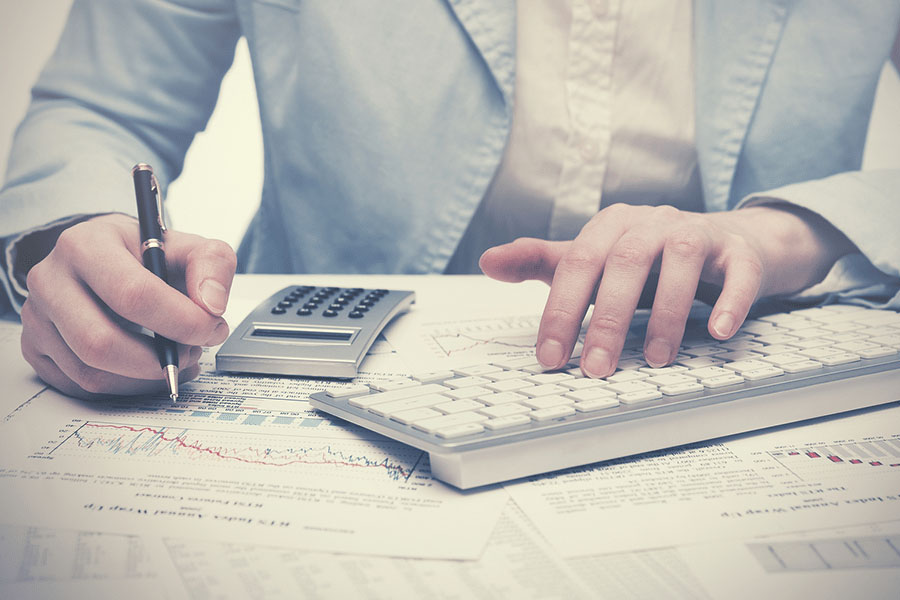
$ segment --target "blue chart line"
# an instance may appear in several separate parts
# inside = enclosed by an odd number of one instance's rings
[[[82,456],[86,454],[154,459],[172,459],[255,466],[263,468],[313,469],[328,468],[363,475],[369,473],[378,478],[386,477],[396,481],[408,481],[421,457],[422,452],[396,442],[380,442],[308,440],[299,441],[288,436],[268,435],[251,436],[229,432],[103,422],[86,422],[51,452],[56,455],[65,454]]]

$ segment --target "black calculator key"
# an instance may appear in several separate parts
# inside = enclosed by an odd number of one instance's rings
[[[351,318],[361,318],[366,315],[365,314],[365,313],[355,309],[349,312],[348,315]]]
[[[284,314],[286,311],[286,309],[282,307],[278,306],[276,306],[271,310],[272,314]]]
[[[312,314],[312,310],[308,308],[301,308],[297,310],[296,314],[302,316],[307,316]]]
[[[284,301],[279,302],[277,306],[280,308],[289,308],[293,306],[293,302],[291,301],[286,301],[282,300]]]
[[[355,312],[367,312],[370,308],[367,306],[358,305],[352,310]]]
[[[323,311],[322,315],[328,317],[334,317],[338,315],[338,312],[332,309],[325,309],[327,310]]]

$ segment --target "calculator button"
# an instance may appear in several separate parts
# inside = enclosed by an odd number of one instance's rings
[[[358,312],[362,312],[363,313],[368,311],[370,307],[366,306],[357,305],[353,310]]]
[[[309,309],[313,309],[318,308],[319,304],[318,302],[312,301],[308,301],[301,307],[304,308]]]
[[[357,310],[353,310],[348,313],[349,318],[354,318],[354,319],[358,318],[362,318],[364,315],[364,313]]]
[[[337,316],[338,312],[332,309],[326,309],[326,310],[322,312],[322,315],[326,317],[333,317]]]
[[[334,302],[330,304],[328,308],[331,310],[338,311],[342,310],[344,308],[345,304],[336,302]]]
[[[271,310],[272,314],[282,314],[286,313],[286,309],[278,306],[276,306]]]
[[[312,310],[308,308],[301,308],[296,311],[297,316],[298,315],[303,316],[307,316],[312,314]]]

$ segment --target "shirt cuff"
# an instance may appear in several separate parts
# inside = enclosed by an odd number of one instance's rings
[[[80,214],[68,216],[1,239],[0,244],[3,259],[0,268],[0,279],[10,305],[9,307],[17,313],[21,313],[21,309],[28,294],[26,283],[27,272],[23,272],[19,267],[19,243],[27,237],[34,234],[50,232],[55,230],[59,233],[72,226],[104,213],[95,214]]]

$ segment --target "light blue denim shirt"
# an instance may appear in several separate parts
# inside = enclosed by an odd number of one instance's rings
[[[265,181],[261,205],[239,249],[239,269],[249,272],[442,273],[499,164],[510,127],[515,69],[515,0],[75,0],[63,38],[33,90],[33,101],[12,149],[5,190],[0,195],[1,235],[8,264],[14,256],[16,235],[72,215],[134,211],[129,169],[136,161],[154,163],[163,185],[177,177],[193,134],[205,127],[240,35],[248,40],[259,99],[265,152]],[[843,231],[863,253],[836,266],[825,293],[900,308],[900,172],[858,172],[876,84],[900,22],[900,1],[847,2],[843,0],[696,0],[694,7],[697,145],[706,209],[727,211],[747,202],[791,202],[817,212]],[[14,308],[22,304],[6,272],[1,278]]]

